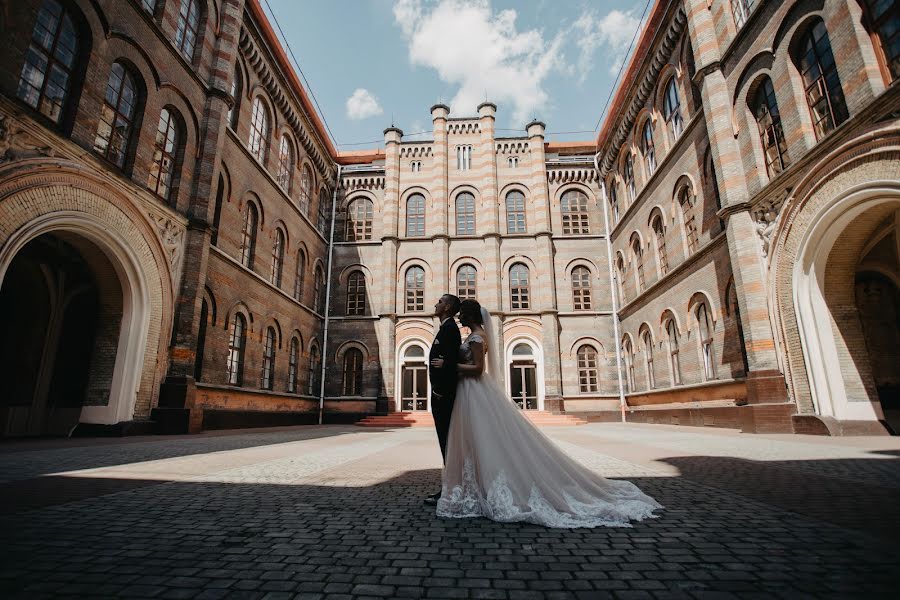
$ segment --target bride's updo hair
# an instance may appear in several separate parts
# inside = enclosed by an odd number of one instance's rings
[[[462,325],[470,328],[475,325],[482,325],[483,321],[480,303],[475,300],[467,299],[461,302],[459,314],[459,319]]]

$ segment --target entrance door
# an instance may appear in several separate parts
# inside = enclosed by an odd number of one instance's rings
[[[401,367],[401,394],[400,411],[429,411],[428,384],[428,374],[424,348],[417,345],[411,345],[404,352]]]
[[[514,361],[510,367],[510,373],[511,393],[513,401],[518,405],[520,409],[531,410],[537,410],[538,406],[536,375],[536,366],[533,362],[519,361]]]

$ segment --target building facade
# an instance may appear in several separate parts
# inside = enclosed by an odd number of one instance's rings
[[[524,409],[571,413],[592,419],[739,427],[748,432],[875,433],[898,430],[900,317],[900,121],[898,5],[889,1],[658,0],[654,6],[596,140],[583,143],[548,143],[543,122],[533,121],[516,137],[496,136],[497,106],[485,101],[471,117],[434,105],[431,140],[406,140],[398,128],[386,128],[383,150],[337,153],[256,0],[31,0],[9,4],[0,16],[9,44],[0,71],[0,306],[10,319],[0,349],[8,392],[0,401],[0,435],[66,434],[76,430],[188,431],[237,425],[350,421],[375,413],[430,409],[425,360],[435,325],[430,309],[444,291],[479,299],[494,315],[495,358],[510,396]]]

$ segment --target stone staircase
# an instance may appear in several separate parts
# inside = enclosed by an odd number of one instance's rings
[[[357,422],[356,425],[366,427],[400,428],[405,427],[434,427],[434,421],[430,412],[401,412],[378,416],[369,416]],[[545,411],[524,411],[525,416],[531,420],[534,424],[540,427],[570,426],[583,425],[588,421],[570,415],[549,413]]]

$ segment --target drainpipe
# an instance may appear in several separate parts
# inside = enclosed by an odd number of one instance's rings
[[[618,300],[616,291],[618,287],[613,262],[613,257],[611,245],[610,225],[608,211],[607,189],[605,183],[602,179],[599,167],[597,153],[593,159],[595,170],[599,179],[599,186],[601,191],[604,220],[606,231],[606,245],[608,261],[609,278],[612,284],[610,288],[613,312],[614,342],[616,360],[621,422],[626,423],[626,403],[622,373],[622,363],[619,328]]]
[[[326,281],[323,336],[321,362],[318,421],[319,426],[323,424],[325,388],[326,363],[330,317],[331,289],[332,276],[331,271],[333,258],[336,208],[337,195],[340,183],[341,165],[337,165],[336,180],[332,197],[331,220],[328,244],[328,258],[326,268]]]

